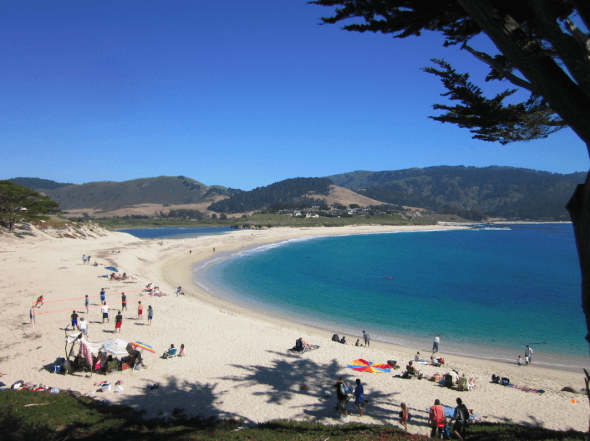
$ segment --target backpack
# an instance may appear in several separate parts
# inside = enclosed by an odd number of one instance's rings
[[[353,389],[351,385],[350,384],[343,381],[340,385],[340,391],[342,395],[347,395],[352,393]]]

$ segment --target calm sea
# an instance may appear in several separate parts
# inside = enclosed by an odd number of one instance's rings
[[[243,250],[197,265],[194,280],[214,295],[239,304],[297,322],[308,324],[347,336],[351,344],[366,328],[374,339],[423,349],[431,348],[434,335],[441,334],[441,351],[489,358],[514,360],[529,343],[536,352],[564,358],[587,357],[588,347],[584,340],[586,332],[580,293],[581,280],[572,226],[568,224],[511,225],[506,229],[412,232],[305,238]]]

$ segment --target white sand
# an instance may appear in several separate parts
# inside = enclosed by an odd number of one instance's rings
[[[348,363],[360,357],[381,364],[392,358],[405,366],[416,350],[372,341],[370,349],[330,342],[331,333],[257,314],[214,298],[193,286],[191,271],[195,262],[211,257],[213,247],[219,252],[253,244],[314,235],[390,231],[394,227],[351,227],[341,228],[247,230],[195,239],[165,240],[163,247],[153,240],[141,240],[122,233],[107,233],[101,237],[78,240],[51,237],[35,231],[36,238],[12,239],[0,234],[0,284],[4,307],[0,315],[1,348],[0,363],[1,381],[9,385],[19,380],[79,391],[86,395],[96,390],[94,383],[106,378],[95,373],[92,377],[55,375],[42,368],[64,354],[64,327],[69,324],[72,308],[90,321],[89,339],[96,342],[115,337],[128,341],[141,340],[157,349],[158,355],[144,355],[148,370],[118,372],[106,377],[113,382],[123,380],[124,393],[96,393],[100,398],[146,410],[146,417],[168,417],[176,407],[190,416],[240,417],[253,423],[282,418],[341,424],[335,411],[336,399],[332,385],[341,374],[351,382],[360,377],[370,402],[361,420],[353,403],[349,403],[350,421],[397,424],[399,404],[406,401],[414,418],[409,427],[410,432],[428,434],[427,410],[436,398],[453,407],[458,396],[486,421],[508,421],[560,430],[587,430],[589,414],[586,397],[559,391],[564,386],[584,388],[583,373],[544,369],[537,366],[521,367],[444,354],[446,363],[443,368],[422,367],[424,374],[445,373],[453,368],[477,379],[477,388],[470,392],[456,392],[425,380],[405,380],[391,377],[401,371],[385,374],[357,373],[346,367]],[[143,288],[151,280],[170,296],[152,298],[129,292],[129,311],[125,312],[122,333],[113,335],[115,313],[110,314],[111,323],[102,325],[101,311],[96,306],[86,315],[82,299],[86,293],[93,297],[91,303],[98,305],[100,287],[107,287],[107,294]],[[74,301],[48,302],[39,312],[65,310],[57,313],[38,315],[34,331],[29,324],[29,306],[42,293],[46,300],[79,299]],[[509,377],[514,384],[546,390],[540,395],[489,383],[493,373]],[[103,267],[112,265],[137,278],[130,282],[110,281],[96,276],[109,273]],[[187,345],[187,357],[167,360],[158,357],[171,343]],[[298,336],[322,348],[300,355],[288,352]],[[95,267],[82,265],[82,254],[89,254],[104,266]],[[155,309],[153,325],[148,327],[145,309],[151,303]],[[143,322],[136,320],[137,299],[145,305]],[[107,296],[108,302],[117,310],[120,305],[120,294]],[[178,298],[172,293],[179,284],[187,295]],[[155,383],[161,384],[157,390],[147,389]]]

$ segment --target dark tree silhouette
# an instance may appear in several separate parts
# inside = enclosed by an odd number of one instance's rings
[[[44,215],[57,211],[58,204],[47,197],[28,188],[15,184],[10,181],[0,181],[0,224],[12,230],[16,221],[20,219],[24,219],[29,221],[39,219]]]

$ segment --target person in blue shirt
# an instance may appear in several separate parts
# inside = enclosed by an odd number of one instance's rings
[[[354,394],[355,398],[355,404],[358,410],[361,417],[363,416],[363,410],[364,404],[363,406],[364,396],[364,389],[362,385],[361,384],[361,380],[356,378],[356,382],[357,386],[356,386]]]
[[[106,304],[106,297],[105,290],[106,289],[102,288],[100,293],[101,303],[102,305]]]

